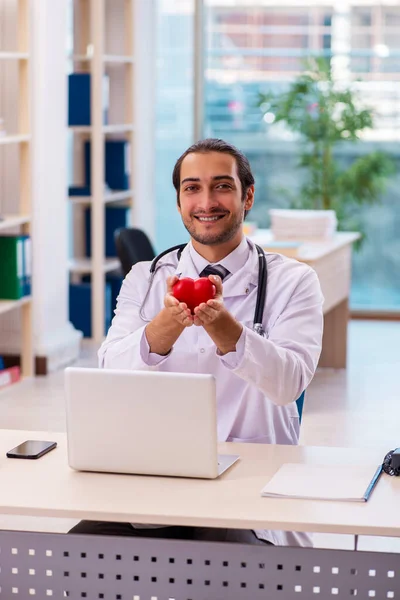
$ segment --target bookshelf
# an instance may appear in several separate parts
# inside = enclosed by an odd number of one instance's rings
[[[10,47],[0,49],[0,86],[4,89],[8,89],[7,102],[4,98],[0,106],[0,117],[4,119],[5,134],[0,136],[0,162],[2,169],[0,192],[0,235],[14,234],[31,235],[31,218],[32,212],[31,189],[31,147],[30,124],[31,120],[30,91],[30,50],[31,46],[30,35],[30,0],[15,0],[14,6],[9,5],[3,8],[10,11],[5,19],[2,12],[3,30],[3,45],[17,45],[15,50]],[[15,319],[19,324],[18,328],[21,332],[20,354],[21,358],[21,378],[34,376],[32,295],[15,300],[0,300],[0,315],[8,320]],[[7,329],[2,327],[0,331],[0,336],[7,335]],[[16,170],[6,167],[10,164],[16,165]]]
[[[134,193],[132,189],[124,191],[104,193],[102,199],[105,204],[110,204],[123,201],[130,200],[133,198]],[[71,204],[90,205],[93,201],[92,196],[71,196],[68,198]]]
[[[107,206],[122,206],[131,209],[131,220],[134,200],[134,158],[133,154],[135,130],[134,91],[134,20],[135,0],[73,0],[73,45],[68,56],[71,73],[90,73],[91,119],[90,125],[69,127],[73,157],[73,185],[83,185],[82,165],[84,144],[88,139],[91,145],[90,158],[91,181],[90,196],[68,196],[73,226],[73,249],[69,266],[71,282],[77,283],[82,275],[91,275],[91,325],[92,337],[98,344],[104,339],[105,305],[105,275],[119,269],[119,259],[105,257],[105,212]],[[107,140],[126,140],[130,145],[129,160],[130,181],[128,190],[109,189],[105,185],[105,144]],[[89,206],[91,210],[91,259],[84,256],[84,212]],[[103,96],[103,78],[106,73],[109,81],[109,99],[108,122],[104,123]]]
[[[80,274],[89,274],[92,272],[93,266],[92,262],[90,258],[78,258],[76,259],[72,259],[69,264],[69,269],[71,273]],[[110,258],[105,258],[102,263],[103,274],[114,271],[118,269],[120,265],[119,260]]]
[[[0,303],[0,314],[4,314],[17,308],[23,307],[23,306],[31,303],[32,297],[30,296],[25,296],[19,300],[13,301],[9,301],[1,300]]]
[[[3,217],[0,221],[0,232],[15,228],[16,227],[29,225],[30,221],[30,215],[9,215]]]
[[[15,144],[26,143],[30,141],[30,136],[25,134],[21,134],[17,135],[12,135],[0,137],[0,145],[8,145]]]
[[[0,50],[0,60],[28,60],[29,58],[29,53],[19,52],[1,52]]]

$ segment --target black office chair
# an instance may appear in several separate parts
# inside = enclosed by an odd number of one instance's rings
[[[152,245],[148,237],[142,230],[135,228],[119,228],[114,233],[114,237],[117,254],[120,261],[122,270],[124,277],[128,274],[134,264],[141,261],[151,261],[156,256]]]

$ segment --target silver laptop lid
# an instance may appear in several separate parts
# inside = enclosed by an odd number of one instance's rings
[[[215,378],[211,375],[138,371],[67,368],[65,372],[66,408],[69,464],[73,469],[110,472],[213,478],[218,476]]]

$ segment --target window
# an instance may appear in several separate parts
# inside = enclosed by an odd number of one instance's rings
[[[341,3],[330,3],[302,0],[289,7],[267,0],[248,7],[236,0],[205,0],[206,9],[205,56],[205,136],[221,137],[241,148],[250,159],[256,178],[256,203],[248,218],[262,227],[269,227],[268,208],[288,206],[289,201],[282,193],[282,188],[290,189],[295,195],[302,174],[296,167],[296,144],[291,133],[282,126],[273,124],[273,115],[264,116],[257,104],[259,92],[280,92],[301,72],[303,59],[311,54],[332,58],[340,76],[358,87],[364,100],[375,110],[375,128],[366,134],[356,147],[348,147],[341,160],[347,161],[378,148],[390,152],[400,167],[400,38],[398,34],[400,6],[384,6],[377,0],[364,7],[350,1],[346,11]],[[400,242],[397,237],[400,226],[400,203],[397,190],[400,184],[400,174],[391,179],[379,206],[360,206],[360,215],[367,237],[360,251],[354,252],[351,299],[352,309],[400,311]]]
[[[156,116],[156,162],[155,185],[156,211],[156,238],[157,252],[179,243],[184,243],[188,238],[176,207],[176,194],[171,182],[173,168],[176,160],[193,142],[193,93],[194,89],[193,68],[193,54],[194,0],[157,0],[157,49]]]

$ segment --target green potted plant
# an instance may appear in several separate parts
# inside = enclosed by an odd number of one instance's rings
[[[283,122],[299,139],[299,167],[306,171],[305,181],[302,185],[296,198],[291,201],[291,208],[335,211],[339,230],[361,230],[361,224],[358,217],[359,205],[377,203],[384,189],[388,178],[394,171],[394,163],[390,156],[380,151],[375,151],[357,158],[346,168],[338,160],[340,145],[357,142],[362,132],[373,127],[373,110],[363,107],[356,92],[349,86],[345,87],[334,79],[332,72],[330,61],[324,58],[310,58],[306,63],[304,72],[292,83],[287,91],[278,95],[268,94],[260,94],[259,105],[264,113],[273,113],[274,123]]]

